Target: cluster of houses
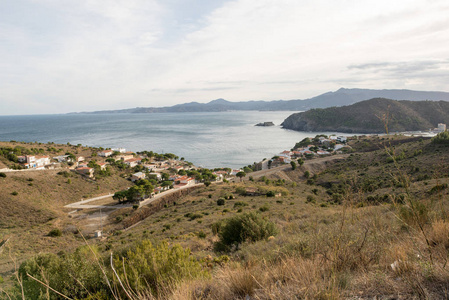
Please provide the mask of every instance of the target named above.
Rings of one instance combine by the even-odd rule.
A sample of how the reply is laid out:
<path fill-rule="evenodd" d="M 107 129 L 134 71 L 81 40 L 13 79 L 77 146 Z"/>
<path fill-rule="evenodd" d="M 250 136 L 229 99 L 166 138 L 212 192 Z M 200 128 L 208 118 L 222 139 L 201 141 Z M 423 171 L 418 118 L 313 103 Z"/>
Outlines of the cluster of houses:
<path fill-rule="evenodd" d="M 346 145 L 347 137 L 343 136 L 330 136 L 329 138 L 323 137 L 319 137 L 319 145 L 308 144 L 309 145 L 291 150 L 286 150 L 271 159 L 266 159 L 254 165 L 254 170 L 263 170 L 268 169 L 279 166 L 283 164 L 288 164 L 297 159 L 305 157 L 310 158 L 323 156 L 330 155 L 336 153 L 340 153 L 345 148 L 352 148 L 348 145 Z"/>

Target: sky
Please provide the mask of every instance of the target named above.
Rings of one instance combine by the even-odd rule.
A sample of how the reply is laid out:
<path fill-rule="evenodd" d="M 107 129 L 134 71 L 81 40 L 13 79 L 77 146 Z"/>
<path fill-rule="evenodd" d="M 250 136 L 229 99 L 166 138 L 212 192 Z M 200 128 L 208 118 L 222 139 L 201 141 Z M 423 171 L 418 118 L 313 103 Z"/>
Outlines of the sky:
<path fill-rule="evenodd" d="M 0 115 L 46 114 L 142 107 L 160 107 L 195 101 L 205 103 L 220 97 L 232 101 L 305 99 L 342 88 L 406 89 L 449 92 L 449 1 L 442 0 L 233 0 L 0 0 Z"/>

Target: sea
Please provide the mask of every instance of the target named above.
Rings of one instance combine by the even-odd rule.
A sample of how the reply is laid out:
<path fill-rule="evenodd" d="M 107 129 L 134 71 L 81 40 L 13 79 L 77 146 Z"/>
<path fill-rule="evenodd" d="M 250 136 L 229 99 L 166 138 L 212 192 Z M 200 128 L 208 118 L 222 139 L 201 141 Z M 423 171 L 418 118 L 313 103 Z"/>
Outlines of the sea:
<path fill-rule="evenodd" d="M 287 111 L 231 111 L 227 112 L 165 113 L 135 114 L 70 114 L 48 115 L 0 116 L 0 141 L 48 142 L 108 148 L 124 148 L 128 151 L 136 152 L 145 150 L 161 153 L 173 153 L 198 166 L 209 168 L 217 168 L 222 167 L 239 168 L 274 156 L 285 150 L 291 149 L 296 143 L 307 137 L 312 137 L 323 132 L 300 132 L 284 129 L 280 125 L 284 119 L 295 112 Z M 275 126 L 266 127 L 254 126 L 261 122 L 273 122 Z M 325 134 L 335 134 L 329 131 Z"/>

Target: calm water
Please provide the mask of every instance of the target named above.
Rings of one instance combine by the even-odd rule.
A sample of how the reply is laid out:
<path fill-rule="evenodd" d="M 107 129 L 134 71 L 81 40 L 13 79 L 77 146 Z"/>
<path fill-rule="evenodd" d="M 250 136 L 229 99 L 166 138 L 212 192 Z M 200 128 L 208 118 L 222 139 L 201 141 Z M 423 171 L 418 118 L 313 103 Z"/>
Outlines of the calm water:
<path fill-rule="evenodd" d="M 308 136 L 315 136 L 316 133 L 303 133 L 283 129 L 278 125 L 293 112 L 276 112 L 240 111 L 238 112 L 201 113 L 120 114 L 114 114 L 96 115 L 92 114 L 64 115 L 4 116 L 0 116 L 0 140 L 5 141 L 13 140 L 31 142 L 47 142 L 79 144 L 106 148 L 123 147 L 131 151 L 151 150 L 160 153 L 171 152 L 192 162 L 196 165 L 212 168 L 225 166 L 230 167 L 240 167 L 273 156 L 282 151 L 293 147 L 295 143 Z M 267 127 L 258 127 L 254 124 L 265 121 L 273 121 L 277 126 Z"/>

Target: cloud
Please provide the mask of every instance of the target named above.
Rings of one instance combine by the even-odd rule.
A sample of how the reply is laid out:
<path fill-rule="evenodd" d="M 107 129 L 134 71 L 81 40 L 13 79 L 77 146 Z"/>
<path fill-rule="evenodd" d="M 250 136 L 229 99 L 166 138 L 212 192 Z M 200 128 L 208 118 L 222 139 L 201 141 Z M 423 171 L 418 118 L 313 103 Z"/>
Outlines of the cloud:
<path fill-rule="evenodd" d="M 307 98 L 348 84 L 348 87 L 430 89 L 444 90 L 447 86 L 449 37 L 447 15 L 449 6 L 443 1 L 428 1 L 346 0 L 342 1 L 242 0 L 227 1 L 185 0 L 118 0 L 105 2 L 98 0 L 18 0 L 0 2 L 0 91 L 0 113 L 66 112 L 122 108 L 138 106 L 165 106 L 193 100 L 206 102 L 220 97 L 235 101 L 254 99 L 266 100 Z M 30 111 L 16 105 L 17 101 L 27 103 Z"/>

